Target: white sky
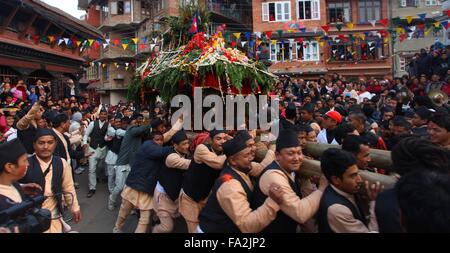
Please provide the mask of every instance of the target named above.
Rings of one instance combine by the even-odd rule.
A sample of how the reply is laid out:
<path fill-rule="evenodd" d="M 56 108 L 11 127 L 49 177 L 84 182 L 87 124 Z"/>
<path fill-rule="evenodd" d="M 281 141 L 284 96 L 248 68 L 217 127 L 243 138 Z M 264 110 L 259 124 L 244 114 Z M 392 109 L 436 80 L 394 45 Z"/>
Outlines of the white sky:
<path fill-rule="evenodd" d="M 82 11 L 78 10 L 78 0 L 40 0 L 48 4 L 58 8 L 66 12 L 79 19 L 81 16 L 85 14 L 85 11 Z"/>

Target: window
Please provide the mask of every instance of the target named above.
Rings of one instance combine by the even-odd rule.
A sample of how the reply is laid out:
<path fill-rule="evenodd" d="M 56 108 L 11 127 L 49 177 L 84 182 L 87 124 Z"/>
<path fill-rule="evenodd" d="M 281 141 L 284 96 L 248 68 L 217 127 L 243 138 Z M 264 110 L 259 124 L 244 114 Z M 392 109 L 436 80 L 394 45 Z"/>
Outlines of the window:
<path fill-rule="evenodd" d="M 419 0 L 400 0 L 401 4 L 401 7 L 414 7 L 419 6 Z"/>
<path fill-rule="evenodd" d="M 359 0 L 359 22 L 362 23 L 367 23 L 371 20 L 380 20 L 381 18 L 381 1 L 379 0 Z"/>
<path fill-rule="evenodd" d="M 131 13 L 131 2 L 129 1 L 125 1 L 124 4 L 124 13 L 127 14 Z"/>
<path fill-rule="evenodd" d="M 441 5 L 441 4 L 439 0 L 425 0 L 425 5 L 428 6 L 434 6 Z"/>
<path fill-rule="evenodd" d="M 333 1 L 328 3 L 328 19 L 330 23 L 335 23 L 339 22 L 344 23 L 351 22 L 351 3 L 348 1 Z"/>
<path fill-rule="evenodd" d="M 109 79 L 109 70 L 110 64 L 106 64 L 106 65 L 103 69 L 102 67 L 103 82 L 107 82 Z"/>
<path fill-rule="evenodd" d="M 274 3 L 262 3 L 262 21 L 268 21 L 272 22 L 283 21 L 287 21 L 291 20 L 291 11 L 290 2 L 278 2 Z"/>
<path fill-rule="evenodd" d="M 124 1 L 117 1 L 115 2 L 111 2 L 111 14 L 114 15 L 123 15 L 124 13 Z M 129 1 L 126 2 L 130 3 Z"/>
<path fill-rule="evenodd" d="M 320 19 L 320 1 L 318 0 L 300 0 L 302 1 L 297 1 L 298 17 L 298 19 L 303 20 L 316 19 Z"/>
<path fill-rule="evenodd" d="M 303 55 L 303 61 L 319 61 L 319 47 L 318 42 L 314 41 L 312 42 L 303 42 L 303 44 L 297 45 L 297 48 L 303 51 L 302 53 Z M 300 55 L 300 52 L 297 53 Z"/>
<path fill-rule="evenodd" d="M 353 61 L 354 59 L 353 48 L 351 43 L 346 43 L 340 42 L 342 43 L 335 43 L 331 45 L 330 50 L 331 50 L 330 55 L 330 61 Z"/>
<path fill-rule="evenodd" d="M 378 60 L 383 54 L 383 44 L 382 40 L 372 38 L 373 39 L 368 38 L 370 39 L 367 39 L 367 42 L 363 42 L 358 45 L 357 48 L 360 58 L 362 61 L 367 60 Z"/>
<path fill-rule="evenodd" d="M 309 42 L 295 42 L 293 38 L 289 40 L 277 41 L 276 44 L 270 43 L 270 60 L 273 62 L 280 62 L 296 60 L 305 61 L 319 61 L 319 46 L 317 41 Z"/>
<path fill-rule="evenodd" d="M 87 79 L 90 80 L 97 80 L 98 78 L 98 74 L 99 66 L 100 65 L 96 64 L 93 66 L 88 67 L 87 72 Z"/>
<path fill-rule="evenodd" d="M 150 15 L 150 5 L 149 3 L 145 1 L 141 1 L 141 14 L 146 15 Z"/>

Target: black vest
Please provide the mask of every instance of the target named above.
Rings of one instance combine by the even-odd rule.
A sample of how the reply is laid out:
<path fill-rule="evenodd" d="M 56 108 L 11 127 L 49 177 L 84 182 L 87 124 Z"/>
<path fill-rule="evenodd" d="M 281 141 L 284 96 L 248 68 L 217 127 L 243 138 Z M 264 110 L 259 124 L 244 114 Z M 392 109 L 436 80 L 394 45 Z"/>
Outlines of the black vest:
<path fill-rule="evenodd" d="M 61 158 L 57 156 L 53 156 L 52 161 L 52 177 L 51 188 L 53 195 L 57 195 L 55 197 L 57 201 L 57 207 L 60 212 L 62 212 L 62 195 L 61 197 L 62 189 L 62 182 L 63 168 L 64 170 L 63 164 Z M 44 192 L 46 183 L 44 174 L 38 160 L 37 161 L 36 155 L 34 155 L 28 158 L 28 160 L 30 165 L 25 176 L 20 180 L 20 183 L 35 183 L 41 186 Z"/>
<path fill-rule="evenodd" d="M 9 196 L 1 195 L 0 193 L 0 211 L 5 210 L 19 203 L 14 203 L 12 199 L 9 198 Z M 13 186 L 16 188 L 20 195 L 22 199 L 22 201 L 25 200 L 26 197 L 22 190 L 19 183 L 13 183 Z"/>
<path fill-rule="evenodd" d="M 72 161 L 69 161 L 67 156 L 66 149 L 63 142 L 57 134 L 55 133 L 54 135 L 56 139 L 57 144 L 53 155 L 58 156 L 64 159 L 68 162 L 70 163 Z M 67 144 L 67 150 L 69 153 L 70 155 L 70 140 L 66 135 L 62 134 Z M 55 132 L 58 130 L 52 130 Z"/>
<path fill-rule="evenodd" d="M 105 135 L 106 135 L 109 124 L 110 123 L 106 122 L 104 123 L 102 128 L 100 128 L 99 120 L 96 120 L 94 123 L 93 131 L 91 132 L 90 137 L 90 147 L 94 149 L 97 149 L 98 147 L 102 148 L 106 146 Z"/>
<path fill-rule="evenodd" d="M 108 149 L 115 154 L 118 155 L 120 150 L 121 145 L 123 138 L 124 137 L 119 138 L 116 136 L 109 142 L 108 143 Z"/>
<path fill-rule="evenodd" d="M 220 177 L 216 181 L 214 185 L 210 196 L 205 206 L 201 211 L 199 215 L 199 225 L 201 229 L 204 233 L 241 233 L 240 229 L 236 225 L 228 216 L 223 210 L 218 202 L 216 194 L 218 190 L 225 181 L 224 178 L 225 175 L 231 175 L 232 178 L 238 180 L 247 194 L 247 199 L 250 200 L 252 195 L 252 191 L 247 184 L 237 172 L 232 169 L 227 165 L 223 170 Z"/>
<path fill-rule="evenodd" d="M 199 164 L 192 160 L 183 180 L 183 186 L 182 186 L 184 193 L 188 195 L 192 199 L 197 202 L 198 202 L 208 197 L 209 193 L 210 193 L 215 181 L 220 174 L 220 170 L 213 169 L 204 163 Z M 207 145 L 208 149 L 212 151 L 211 145 Z"/>
<path fill-rule="evenodd" d="M 276 219 L 265 228 L 261 233 L 295 233 L 298 225 L 297 221 L 296 221 L 280 210 L 277 214 Z M 261 190 L 259 186 L 259 181 L 262 176 L 265 173 L 270 170 L 279 170 L 284 172 L 275 161 L 268 166 L 264 170 L 261 174 L 255 186 L 252 201 L 252 209 L 256 209 L 262 205 L 263 205 L 267 197 Z M 296 182 L 291 180 L 289 176 L 288 178 L 289 184 L 292 189 L 298 197 L 302 198 L 300 188 Z"/>
<path fill-rule="evenodd" d="M 33 142 L 36 134 L 37 130 L 34 126 L 30 124 L 27 130 L 17 130 L 17 138 L 21 141 L 25 148 L 28 154 L 33 154 L 34 152 Z"/>
<path fill-rule="evenodd" d="M 184 175 L 185 171 L 180 169 L 172 168 L 170 168 L 165 165 L 165 160 L 164 162 L 164 166 L 159 171 L 158 180 L 161 185 L 162 185 L 167 195 L 174 201 L 178 199 L 180 191 L 182 187 Z M 169 155 L 177 152 L 173 149 L 171 153 Z"/>
<path fill-rule="evenodd" d="M 335 204 L 339 204 L 344 206 L 350 209 L 354 217 L 362 222 L 367 226 L 367 221 L 362 210 L 359 206 L 357 207 L 345 197 L 336 192 L 331 186 L 328 186 L 324 192 L 321 200 L 319 208 L 317 217 L 318 227 L 319 233 L 335 233 L 331 229 L 328 222 L 328 208 Z"/>

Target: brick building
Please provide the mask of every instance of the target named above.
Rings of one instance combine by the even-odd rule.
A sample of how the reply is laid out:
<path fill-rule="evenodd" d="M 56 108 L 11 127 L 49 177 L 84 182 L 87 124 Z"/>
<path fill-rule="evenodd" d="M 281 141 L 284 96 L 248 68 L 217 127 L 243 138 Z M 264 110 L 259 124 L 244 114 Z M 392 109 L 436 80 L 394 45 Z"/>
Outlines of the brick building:
<path fill-rule="evenodd" d="M 94 37 L 102 36 L 95 28 L 58 9 L 37 0 L 0 0 L 0 81 L 9 78 L 14 85 L 19 79 L 23 79 L 29 85 L 33 84 L 39 79 L 52 82 L 52 89 L 54 97 L 61 97 L 63 93 L 63 81 L 68 78 L 73 78 L 76 82 L 81 79 L 85 62 L 90 59 L 97 57 L 97 52 L 92 49 L 83 49 L 74 43 L 68 43 L 74 39 L 81 41 Z M 57 37 L 65 38 L 67 42 L 58 43 Z M 50 41 L 49 36 L 55 39 Z"/>
<path fill-rule="evenodd" d="M 285 0 L 281 1 L 273 0 L 253 0 L 253 32 L 259 32 L 272 31 L 271 43 L 261 44 L 261 58 L 270 60 L 271 64 L 270 69 L 273 73 L 280 74 L 301 75 L 305 78 L 317 78 L 318 76 L 336 72 L 345 76 L 356 77 L 360 75 L 375 76 L 382 76 L 391 73 L 391 64 L 389 43 L 374 33 L 388 29 L 377 23 L 373 27 L 370 21 L 388 18 L 389 0 Z M 286 26 L 293 23 L 300 23 L 304 25 L 305 31 L 297 29 L 289 32 Z M 347 38 L 350 34 L 355 37 L 364 35 L 365 42 L 359 43 Z M 330 26 L 329 32 L 325 34 L 321 26 Z M 354 28 L 347 27 L 347 23 L 352 23 Z M 323 40 L 324 35 L 328 36 L 328 40 Z"/>

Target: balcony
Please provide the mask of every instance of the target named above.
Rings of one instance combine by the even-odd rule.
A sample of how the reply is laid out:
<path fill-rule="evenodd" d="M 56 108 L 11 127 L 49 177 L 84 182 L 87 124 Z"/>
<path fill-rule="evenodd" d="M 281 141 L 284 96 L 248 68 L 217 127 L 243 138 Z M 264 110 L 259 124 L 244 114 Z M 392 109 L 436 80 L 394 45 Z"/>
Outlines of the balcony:
<path fill-rule="evenodd" d="M 215 0 L 209 0 L 207 3 L 207 9 L 212 12 L 212 16 L 213 22 L 220 23 L 227 23 L 225 24 L 234 23 L 238 23 L 242 25 L 251 26 L 252 21 L 251 4 L 244 1 L 234 0 L 229 1 Z"/>
<path fill-rule="evenodd" d="M 111 45 L 102 50 L 102 56 L 101 58 L 105 60 L 110 59 L 132 59 L 134 58 L 136 54 L 136 50 L 131 50 L 129 46 L 125 51 L 120 44 L 120 46 L 113 46 L 111 43 Z"/>

